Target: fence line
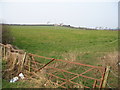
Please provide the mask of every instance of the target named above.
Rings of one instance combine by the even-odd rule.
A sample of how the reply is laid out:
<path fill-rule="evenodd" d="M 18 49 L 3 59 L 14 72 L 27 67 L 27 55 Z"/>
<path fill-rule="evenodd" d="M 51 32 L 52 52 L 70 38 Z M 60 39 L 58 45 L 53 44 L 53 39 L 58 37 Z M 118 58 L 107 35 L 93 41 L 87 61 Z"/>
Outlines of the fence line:
<path fill-rule="evenodd" d="M 18 50 L 14 49 L 12 45 L 8 44 L 6 45 L 0 44 L 1 48 L 2 46 L 2 51 L 3 51 L 1 55 L 2 55 L 3 59 L 7 61 L 8 62 L 7 67 L 7 68 L 2 75 L 7 76 L 3 78 L 10 77 L 8 78 L 14 77 L 10 75 L 18 75 L 18 73 L 23 72 L 27 74 L 29 74 L 28 73 L 39 77 L 39 75 L 37 75 L 37 72 L 46 71 L 45 74 L 49 76 L 48 77 L 53 77 L 50 79 L 54 84 L 58 85 L 55 87 L 69 88 L 67 87 L 77 88 L 75 87 L 90 88 L 101 88 L 102 86 L 107 84 L 107 77 L 105 82 L 105 80 L 106 68 L 98 66 L 89 65 L 75 62 L 66 61 L 66 60 L 50 58 L 33 54 L 24 52 L 23 50 Z M 44 60 L 42 59 L 45 59 L 49 61 L 48 63 L 43 62 Z M 77 73 L 76 71 L 75 73 L 75 69 L 78 69 Z M 71 69 L 75 68 L 74 69 L 74 70 Z M 42 62 L 37 62 L 40 61 Z M 67 68 L 62 68 L 65 67 Z"/>

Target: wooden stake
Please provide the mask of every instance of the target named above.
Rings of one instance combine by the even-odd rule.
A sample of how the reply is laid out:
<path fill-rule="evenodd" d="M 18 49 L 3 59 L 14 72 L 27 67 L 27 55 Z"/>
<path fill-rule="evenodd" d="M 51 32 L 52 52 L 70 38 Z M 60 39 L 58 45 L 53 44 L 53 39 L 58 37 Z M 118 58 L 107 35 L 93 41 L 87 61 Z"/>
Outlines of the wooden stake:
<path fill-rule="evenodd" d="M 29 73 L 31 71 L 30 69 L 30 65 L 31 61 L 30 63 L 31 58 L 29 61 Z"/>
<path fill-rule="evenodd" d="M 110 69 L 110 66 L 107 66 L 104 78 L 102 86 L 102 88 L 105 88 L 106 86 L 109 73 Z"/>
<path fill-rule="evenodd" d="M 5 56 L 5 47 L 3 45 L 3 59 Z"/>
<path fill-rule="evenodd" d="M 2 46 L 0 46 L 0 57 L 2 60 Z"/>
<path fill-rule="evenodd" d="M 20 62 L 22 62 L 21 65 L 21 71 L 23 68 L 24 62 L 26 58 L 26 53 L 25 51 L 23 58 L 24 59 Z"/>

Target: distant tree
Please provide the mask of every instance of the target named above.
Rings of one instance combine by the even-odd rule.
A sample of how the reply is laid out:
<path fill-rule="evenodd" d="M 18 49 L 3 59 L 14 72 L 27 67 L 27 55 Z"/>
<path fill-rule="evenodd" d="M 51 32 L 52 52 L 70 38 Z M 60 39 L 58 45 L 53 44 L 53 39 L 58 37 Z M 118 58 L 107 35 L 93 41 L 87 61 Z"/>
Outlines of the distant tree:
<path fill-rule="evenodd" d="M 109 29 L 107 28 L 109 27 L 105 27 L 105 30 Z"/>
<path fill-rule="evenodd" d="M 9 25 L 2 25 L 2 43 L 5 44 L 11 44 L 13 41 L 13 37 L 11 32 L 8 26 Z"/>

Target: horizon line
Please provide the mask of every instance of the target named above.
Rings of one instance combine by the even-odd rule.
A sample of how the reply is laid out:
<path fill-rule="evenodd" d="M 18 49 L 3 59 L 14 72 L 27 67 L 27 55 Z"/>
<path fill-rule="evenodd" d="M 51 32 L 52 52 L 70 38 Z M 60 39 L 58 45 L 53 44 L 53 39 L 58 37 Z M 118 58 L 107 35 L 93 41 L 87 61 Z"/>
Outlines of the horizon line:
<path fill-rule="evenodd" d="M 46 25 L 50 26 L 49 25 L 53 26 L 51 25 L 55 26 L 55 25 L 59 26 L 66 26 L 76 28 L 82 28 L 95 29 L 100 29 L 98 28 L 109 30 L 108 29 L 118 29 L 118 27 L 116 28 L 103 27 L 99 27 L 95 26 L 97 27 L 93 27 L 81 26 L 77 26 L 66 24 L 62 24 L 62 25 L 59 23 L 60 24 L 49 23 L 51 24 L 43 23 L 33 24 L 35 23 L 26 23 L 28 24 L 24 23 L 20 24 L 21 23 L 13 23 L 15 24 L 11 23 L 12 24 L 8 23 L 0 23 L 0 25 L 5 25 L 3 24 L 8 25 L 22 25 L 20 26 L 25 25 L 27 26 L 28 25 L 34 26 L 37 25 L 37 26 L 42 25 L 40 26 L 44 25 L 48 26 Z M 106 28 L 107 28 L 107 29 L 106 29 Z"/>

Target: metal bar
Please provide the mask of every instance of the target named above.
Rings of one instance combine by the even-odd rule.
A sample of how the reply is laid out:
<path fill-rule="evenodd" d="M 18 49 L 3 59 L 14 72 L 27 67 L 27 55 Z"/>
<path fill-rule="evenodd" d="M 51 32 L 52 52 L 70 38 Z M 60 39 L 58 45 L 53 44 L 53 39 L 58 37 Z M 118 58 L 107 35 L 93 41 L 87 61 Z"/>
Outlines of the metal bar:
<path fill-rule="evenodd" d="M 67 78 L 65 74 L 64 73 L 63 71 L 62 73 L 65 78 Z"/>
<path fill-rule="evenodd" d="M 68 88 L 66 87 L 55 83 L 55 82 L 51 82 L 63 88 Z M 56 88 L 56 87 L 55 86 L 55 88 Z"/>
<path fill-rule="evenodd" d="M 94 68 L 99 68 L 103 69 L 103 67 L 94 66 L 85 64 L 78 63 L 76 62 L 72 62 L 64 60 L 58 59 L 54 59 L 57 61 L 62 61 L 63 62 L 75 64 L 79 65 L 86 66 Z"/>
<path fill-rule="evenodd" d="M 35 64 L 45 65 L 46 64 L 39 63 L 35 61 L 30 61 Z"/>
<path fill-rule="evenodd" d="M 67 80 L 60 77 L 54 75 L 50 73 L 46 73 L 49 75 L 53 76 L 62 80 L 67 81 Z"/>
<path fill-rule="evenodd" d="M 64 73 L 63 71 L 62 73 L 64 77 L 64 78 L 68 80 L 68 79 Z M 65 85 L 63 84 L 68 83 L 66 82 L 68 81 L 64 82 L 65 83 L 60 85 Z"/>
<path fill-rule="evenodd" d="M 72 81 L 68 81 L 74 84 L 76 84 L 80 86 L 82 86 L 86 88 L 90 88 L 91 87 L 84 86 L 80 84 L 76 83 Z"/>
<path fill-rule="evenodd" d="M 75 64 L 79 65 L 86 66 L 94 68 L 98 68 L 105 69 L 102 67 L 95 66 L 84 64 L 73 62 L 68 61 L 59 59 L 53 59 L 57 61 L 62 61 L 63 62 Z M 39 57 L 47 59 L 52 59 L 54 58 L 49 58 L 42 56 L 37 55 L 29 53 L 29 55 Z"/>
<path fill-rule="evenodd" d="M 93 69 L 94 68 L 90 68 L 90 69 L 80 74 L 76 74 L 78 75 L 76 76 L 69 80 L 72 80 L 76 78 L 85 73 Z"/>
<path fill-rule="evenodd" d="M 93 69 L 95 68 L 91 68 L 89 69 L 79 75 L 84 74 L 92 70 Z"/>
<path fill-rule="evenodd" d="M 55 60 L 53 58 L 52 60 L 39 69 L 36 71 L 34 72 L 37 72 L 44 68 L 45 67 L 49 64 Z"/>
<path fill-rule="evenodd" d="M 52 60 L 54 58 L 50 58 L 46 57 L 33 54 L 29 53 L 30 56 L 34 56 L 47 59 L 51 59 Z"/>
<path fill-rule="evenodd" d="M 48 67 L 50 68 L 61 71 L 65 72 L 76 75 L 75 73 L 70 72 L 66 70 L 56 68 L 49 66 Z"/>
<path fill-rule="evenodd" d="M 90 77 L 80 74 L 76 74 L 68 71 L 56 68 L 54 68 L 49 66 L 47 67 L 51 68 L 65 72 L 79 76 L 85 77 L 86 78 L 93 79 L 99 81 L 101 80 L 99 79 L 97 79 Z M 87 71 L 89 71 L 88 69 Z M 92 69 L 92 68 L 91 67 L 91 69 Z M 84 75 L 84 72 L 83 73 Z"/>
<path fill-rule="evenodd" d="M 61 78 L 50 73 L 47 73 L 47 74 L 55 77 L 65 81 L 68 81 L 68 80 Z M 69 83 L 70 82 L 74 84 L 76 84 L 81 86 L 82 85 L 69 80 Z M 82 87 L 89 88 L 91 87 L 84 86 Z"/>
<path fill-rule="evenodd" d="M 95 80 L 93 86 L 93 88 L 95 88 L 97 83 L 97 80 Z"/>
<path fill-rule="evenodd" d="M 105 68 L 103 72 L 102 76 L 99 87 L 100 89 L 102 86 L 105 74 L 106 68 Z"/>
<path fill-rule="evenodd" d="M 80 76 L 91 79 L 95 80 L 100 81 L 100 79 L 97 79 L 90 77 L 84 75 L 80 75 Z"/>
<path fill-rule="evenodd" d="M 61 86 L 67 83 L 68 82 L 64 82 L 59 85 Z"/>
<path fill-rule="evenodd" d="M 64 77 L 66 79 L 69 81 L 69 79 L 68 79 L 69 77 L 66 77 L 66 76 L 63 71 L 62 74 Z M 71 86 L 69 84 L 69 82 L 68 82 L 66 81 L 67 85 L 68 85 L 70 86 L 71 89 Z"/>

